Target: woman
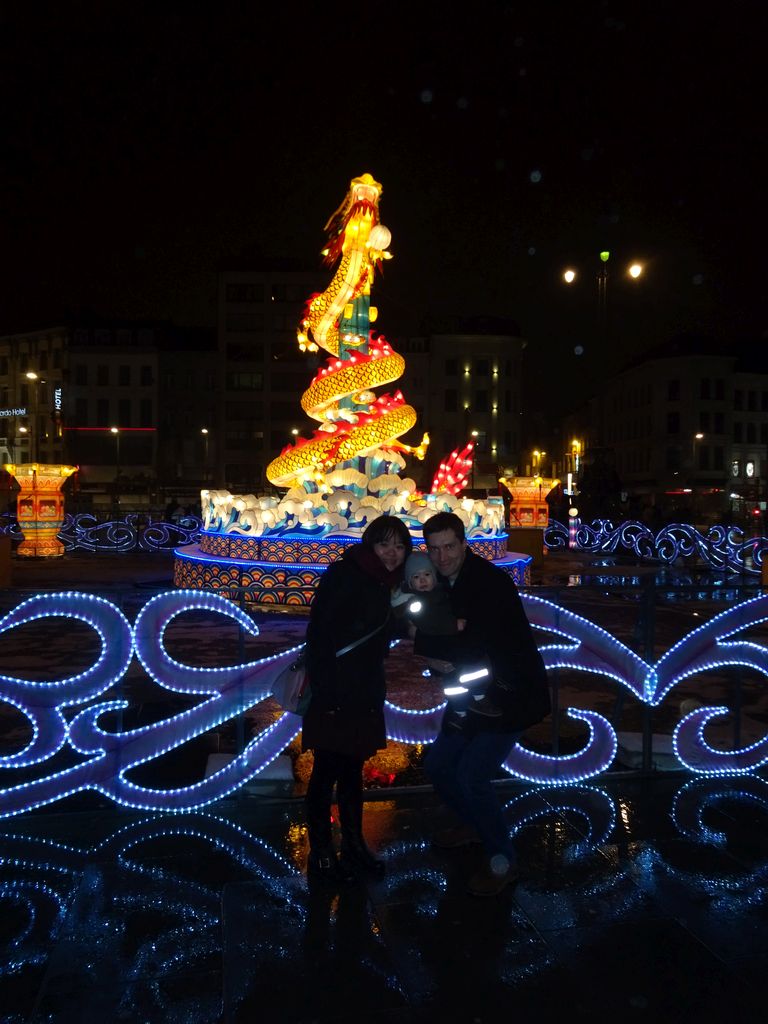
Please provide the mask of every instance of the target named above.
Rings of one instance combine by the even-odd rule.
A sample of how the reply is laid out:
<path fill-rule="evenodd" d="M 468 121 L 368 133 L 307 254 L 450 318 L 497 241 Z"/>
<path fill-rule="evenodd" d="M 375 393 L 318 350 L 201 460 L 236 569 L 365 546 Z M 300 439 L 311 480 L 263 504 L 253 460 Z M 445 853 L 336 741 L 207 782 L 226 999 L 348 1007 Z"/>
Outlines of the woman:
<path fill-rule="evenodd" d="M 383 874 L 384 862 L 377 859 L 366 845 L 362 831 L 363 789 L 362 772 L 364 761 L 386 745 L 384 714 L 385 684 L 384 661 L 391 637 L 390 622 L 391 592 L 402 580 L 403 563 L 413 547 L 409 531 L 402 521 L 393 516 L 380 516 L 366 527 L 360 544 L 349 547 L 342 558 L 330 565 L 320 581 L 312 603 L 307 635 L 307 667 L 312 689 L 311 704 L 304 718 L 302 749 L 314 751 L 314 763 L 306 798 L 310 850 L 308 865 L 309 876 L 336 883 L 350 881 L 359 870 Z M 331 807 L 335 784 L 341 829 L 341 858 L 337 857 L 332 841 Z"/>

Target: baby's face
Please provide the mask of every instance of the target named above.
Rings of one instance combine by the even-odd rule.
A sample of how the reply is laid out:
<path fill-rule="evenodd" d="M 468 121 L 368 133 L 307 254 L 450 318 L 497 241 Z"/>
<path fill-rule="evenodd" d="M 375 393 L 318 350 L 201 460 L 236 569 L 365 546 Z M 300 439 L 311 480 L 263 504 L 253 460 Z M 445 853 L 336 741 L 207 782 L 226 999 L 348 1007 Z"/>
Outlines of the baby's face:
<path fill-rule="evenodd" d="M 428 570 L 424 570 L 414 573 L 410 578 L 410 587 L 415 592 L 424 592 L 431 591 L 435 586 L 436 581 L 433 573 Z"/>

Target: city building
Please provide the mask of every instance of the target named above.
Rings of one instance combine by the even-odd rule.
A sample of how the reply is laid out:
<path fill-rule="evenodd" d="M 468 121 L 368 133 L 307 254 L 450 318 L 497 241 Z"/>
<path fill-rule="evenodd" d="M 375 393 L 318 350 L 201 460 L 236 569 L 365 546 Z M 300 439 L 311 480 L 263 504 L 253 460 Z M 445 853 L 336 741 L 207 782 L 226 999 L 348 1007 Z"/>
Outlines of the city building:
<path fill-rule="evenodd" d="M 264 265 L 244 262 L 242 266 L 223 270 L 219 275 L 218 296 L 218 384 L 222 398 L 217 425 L 220 442 L 217 446 L 220 474 L 215 483 L 234 492 L 264 492 L 272 489 L 264 474 L 267 464 L 300 435 L 308 436 L 317 424 L 302 411 L 300 399 L 327 353 L 301 354 L 295 336 L 307 299 L 328 285 L 328 272 L 312 271 L 291 261 L 273 261 Z"/>
<path fill-rule="evenodd" d="M 683 338 L 661 346 L 633 362 L 609 380 L 591 404 L 585 460 L 588 464 L 590 448 L 608 450 L 631 511 L 653 508 L 663 513 L 682 512 L 705 521 L 721 520 L 729 514 L 739 519 L 764 506 L 768 493 L 768 372 L 755 348 L 743 352 L 704 339 Z"/>
<path fill-rule="evenodd" d="M 396 341 L 395 346 L 406 358 L 406 372 L 398 385 L 420 417 L 409 441 L 417 444 L 423 430 L 430 434 L 430 445 L 423 467 L 412 466 L 411 470 L 423 488 L 428 488 L 440 462 L 455 449 L 474 440 L 476 457 L 471 487 L 496 491 L 500 475 L 515 475 L 521 460 L 522 424 L 524 416 L 523 355 L 526 344 L 514 322 L 499 318 L 478 317 L 474 318 L 445 318 L 428 322 L 422 335 Z"/>
<path fill-rule="evenodd" d="M 218 362 L 213 332 L 181 329 L 166 323 L 96 321 L 49 328 L 0 337 L 0 452 L 8 462 L 65 463 L 80 467 L 71 484 L 81 503 L 108 504 L 121 494 L 125 506 L 154 504 L 164 500 L 166 490 L 195 496 L 204 480 L 204 455 L 209 441 L 199 433 L 204 424 L 214 422 L 218 404 L 216 370 Z"/>

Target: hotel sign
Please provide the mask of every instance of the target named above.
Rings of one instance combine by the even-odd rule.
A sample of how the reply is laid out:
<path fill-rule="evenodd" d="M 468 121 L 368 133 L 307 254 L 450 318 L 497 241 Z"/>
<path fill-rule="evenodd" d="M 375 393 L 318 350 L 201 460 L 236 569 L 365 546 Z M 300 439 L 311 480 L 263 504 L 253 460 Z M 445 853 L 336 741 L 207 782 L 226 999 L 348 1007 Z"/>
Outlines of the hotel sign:
<path fill-rule="evenodd" d="M 20 408 L 0 409 L 0 418 L 9 418 L 17 416 L 27 416 L 27 411 L 26 407 L 18 407 Z"/>

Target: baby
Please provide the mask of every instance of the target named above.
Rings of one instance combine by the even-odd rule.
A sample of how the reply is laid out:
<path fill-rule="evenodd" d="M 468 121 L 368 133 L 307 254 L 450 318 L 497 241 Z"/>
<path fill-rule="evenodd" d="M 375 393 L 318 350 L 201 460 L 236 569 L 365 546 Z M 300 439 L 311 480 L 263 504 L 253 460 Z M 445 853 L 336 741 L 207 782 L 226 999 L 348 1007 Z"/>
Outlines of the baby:
<path fill-rule="evenodd" d="M 405 565 L 405 587 L 393 595 L 393 604 L 419 632 L 419 654 L 452 662 L 456 667 L 454 672 L 443 675 L 444 690 L 448 696 L 466 694 L 470 683 L 489 677 L 485 667 L 469 672 L 458 667 L 461 660 L 461 645 L 451 641 L 466 628 L 466 619 L 455 617 L 451 607 L 449 591 L 438 583 L 436 571 L 426 553 L 414 552 L 408 558 Z M 502 711 L 486 696 L 476 696 L 469 704 L 466 710 L 491 717 L 501 717 Z M 466 711 L 456 710 L 459 716 L 463 718 Z M 439 638 L 434 643 L 430 638 Z"/>

